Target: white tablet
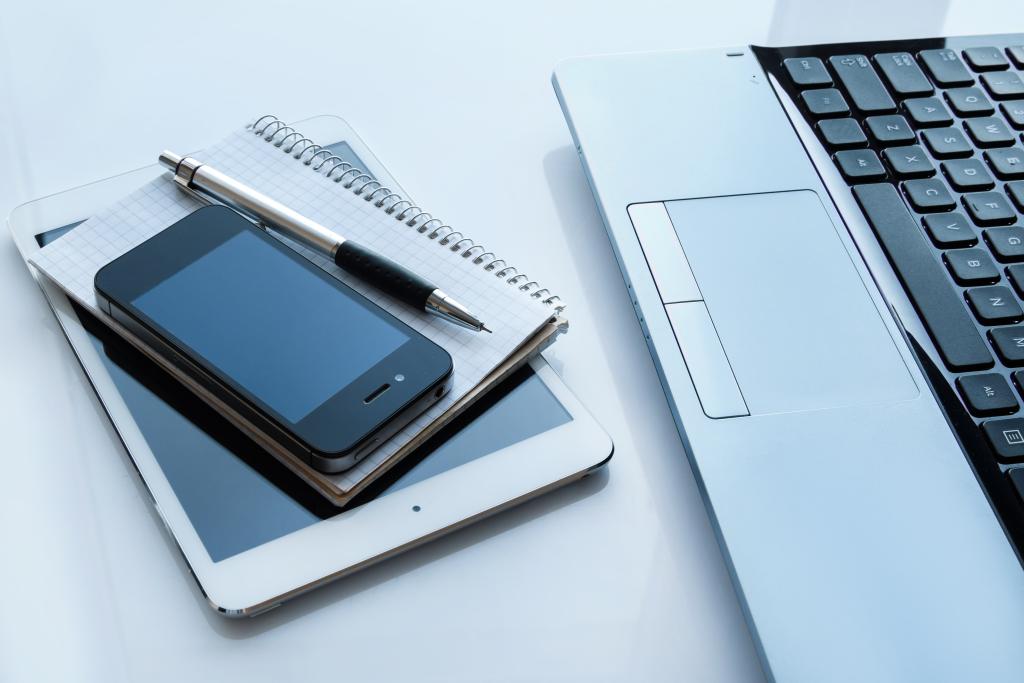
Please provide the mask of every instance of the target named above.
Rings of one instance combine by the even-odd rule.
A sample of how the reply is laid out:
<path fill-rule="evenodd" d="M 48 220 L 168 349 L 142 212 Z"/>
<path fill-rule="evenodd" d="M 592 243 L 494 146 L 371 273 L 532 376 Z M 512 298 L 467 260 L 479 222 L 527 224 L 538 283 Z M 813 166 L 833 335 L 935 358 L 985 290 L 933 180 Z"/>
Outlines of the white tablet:
<path fill-rule="evenodd" d="M 299 594 L 586 475 L 606 463 L 613 453 L 610 439 L 542 359 L 537 358 L 344 510 L 331 505 L 137 352 L 33 271 L 162 517 L 209 603 L 223 615 L 239 617 L 260 614 Z M 154 177 L 160 170 L 156 165 L 21 205 L 10 214 L 9 224 L 23 258 L 69 231 L 95 211 Z M 337 141 L 329 147 L 394 188 L 398 185 L 343 120 L 322 116 L 301 122 L 301 128 L 314 139 Z"/>

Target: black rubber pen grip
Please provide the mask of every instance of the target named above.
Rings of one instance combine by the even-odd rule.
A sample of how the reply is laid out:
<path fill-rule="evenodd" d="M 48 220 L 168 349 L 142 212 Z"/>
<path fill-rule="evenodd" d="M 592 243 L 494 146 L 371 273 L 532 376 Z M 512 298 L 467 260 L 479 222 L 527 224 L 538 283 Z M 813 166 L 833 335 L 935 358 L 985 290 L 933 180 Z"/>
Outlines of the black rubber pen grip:
<path fill-rule="evenodd" d="M 429 296 L 436 286 L 418 275 L 389 259 L 371 250 L 351 241 L 346 240 L 337 249 L 334 260 L 339 267 L 378 289 L 418 309 L 423 308 Z"/>

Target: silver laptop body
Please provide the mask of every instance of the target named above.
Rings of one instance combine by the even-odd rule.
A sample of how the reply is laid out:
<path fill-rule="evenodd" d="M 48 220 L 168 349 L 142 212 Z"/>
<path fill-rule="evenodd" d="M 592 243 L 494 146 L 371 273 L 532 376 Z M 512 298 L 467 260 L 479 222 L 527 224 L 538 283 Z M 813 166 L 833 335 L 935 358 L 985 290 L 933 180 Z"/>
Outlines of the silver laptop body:
<path fill-rule="evenodd" d="M 1024 572 L 908 341 L 929 339 L 853 198 L 814 135 L 748 48 L 616 55 L 568 60 L 555 68 L 554 84 L 682 438 L 769 679 L 780 681 L 1024 681 L 1024 665 L 1018 653 L 1024 634 Z"/>

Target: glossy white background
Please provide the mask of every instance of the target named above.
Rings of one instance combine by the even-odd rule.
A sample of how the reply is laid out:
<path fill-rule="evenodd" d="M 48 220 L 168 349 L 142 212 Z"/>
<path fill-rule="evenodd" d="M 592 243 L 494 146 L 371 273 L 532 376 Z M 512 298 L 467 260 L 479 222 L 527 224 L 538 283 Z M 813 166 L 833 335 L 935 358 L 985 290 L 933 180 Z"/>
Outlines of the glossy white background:
<path fill-rule="evenodd" d="M 268 680 L 333 679 L 442 681 L 627 680 L 758 681 L 761 677 L 753 646 L 548 80 L 560 58 L 586 53 L 1021 31 L 1024 21 L 1016 2 L 745 2 L 665 3 L 521 2 L 507 8 L 472 2 L 174 3 L 8 3 L 0 12 L 0 212 L 35 197 L 153 162 L 159 149 L 199 149 L 257 114 L 270 112 L 290 120 L 326 112 L 344 116 L 416 199 L 557 290 L 571 305 L 572 332 L 549 353 L 550 361 L 610 432 L 618 448 L 607 473 L 356 575 L 254 620 L 230 623 L 209 611 L 161 526 L 56 323 L 6 235 L 0 238 L 0 586 L 0 681 Z"/>

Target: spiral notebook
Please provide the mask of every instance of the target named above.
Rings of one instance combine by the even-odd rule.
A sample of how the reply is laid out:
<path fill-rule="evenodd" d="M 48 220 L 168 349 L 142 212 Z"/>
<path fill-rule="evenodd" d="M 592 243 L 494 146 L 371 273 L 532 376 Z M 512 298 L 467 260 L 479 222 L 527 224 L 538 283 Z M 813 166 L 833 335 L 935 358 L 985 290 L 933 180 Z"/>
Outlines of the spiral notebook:
<path fill-rule="evenodd" d="M 166 175 L 145 185 L 39 252 L 31 262 L 66 292 L 215 407 L 334 504 L 343 505 L 567 329 L 560 299 L 481 245 L 431 215 L 274 117 L 265 116 L 194 156 L 321 223 L 336 226 L 344 235 L 396 260 L 438 284 L 487 320 L 493 334 L 474 333 L 405 306 L 345 273 L 325 257 L 281 235 L 274 236 L 446 349 L 454 360 L 454 385 L 449 394 L 351 469 L 339 474 L 322 474 L 255 431 L 230 410 L 200 388 L 141 341 L 98 309 L 93 284 L 97 270 L 203 205 L 201 201 L 181 191 Z"/>

